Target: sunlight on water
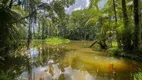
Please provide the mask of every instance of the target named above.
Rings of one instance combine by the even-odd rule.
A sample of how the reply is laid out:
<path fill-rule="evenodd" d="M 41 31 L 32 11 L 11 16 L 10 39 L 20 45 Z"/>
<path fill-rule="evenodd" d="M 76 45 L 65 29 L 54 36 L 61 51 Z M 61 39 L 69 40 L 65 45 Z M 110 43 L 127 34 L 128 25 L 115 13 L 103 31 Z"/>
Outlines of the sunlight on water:
<path fill-rule="evenodd" d="M 131 60 L 127 60 L 122 58 L 115 58 L 109 55 L 106 55 L 109 53 L 95 51 L 90 48 L 86 48 L 93 42 L 81 41 L 83 42 L 72 41 L 71 43 L 62 45 L 54 46 L 50 46 L 46 45 L 39 47 L 31 48 L 30 50 L 31 64 L 36 64 L 36 66 L 33 66 L 31 70 L 32 72 L 32 77 L 34 80 L 38 80 L 42 78 L 42 79 L 47 80 L 131 80 L 132 78 L 133 73 L 138 70 L 140 66 L 142 65 L 137 62 Z M 19 78 L 27 78 L 28 80 L 28 71 L 24 71 Z"/>

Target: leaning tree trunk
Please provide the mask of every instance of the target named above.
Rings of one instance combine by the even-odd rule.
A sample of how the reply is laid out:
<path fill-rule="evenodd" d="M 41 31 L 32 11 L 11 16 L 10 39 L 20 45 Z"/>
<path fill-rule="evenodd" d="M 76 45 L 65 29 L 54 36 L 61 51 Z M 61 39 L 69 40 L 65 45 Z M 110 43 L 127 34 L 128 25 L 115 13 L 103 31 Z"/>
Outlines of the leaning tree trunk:
<path fill-rule="evenodd" d="M 140 30 L 139 23 L 139 0 L 133 0 L 134 8 L 134 26 L 135 24 L 134 31 L 134 36 L 133 45 L 135 50 L 138 49 L 140 39 L 139 38 L 140 32 L 139 28 Z"/>

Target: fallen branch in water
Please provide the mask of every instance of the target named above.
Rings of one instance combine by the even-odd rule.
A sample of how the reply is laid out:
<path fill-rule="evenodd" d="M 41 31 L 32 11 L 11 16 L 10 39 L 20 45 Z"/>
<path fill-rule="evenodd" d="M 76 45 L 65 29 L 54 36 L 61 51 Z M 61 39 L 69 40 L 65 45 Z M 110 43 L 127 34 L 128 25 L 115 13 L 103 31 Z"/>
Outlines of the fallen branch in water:
<path fill-rule="evenodd" d="M 107 49 L 107 46 L 105 42 L 104 41 L 104 45 L 101 41 L 96 41 L 90 45 L 90 48 L 94 46 L 96 43 L 100 45 L 101 49 Z"/>

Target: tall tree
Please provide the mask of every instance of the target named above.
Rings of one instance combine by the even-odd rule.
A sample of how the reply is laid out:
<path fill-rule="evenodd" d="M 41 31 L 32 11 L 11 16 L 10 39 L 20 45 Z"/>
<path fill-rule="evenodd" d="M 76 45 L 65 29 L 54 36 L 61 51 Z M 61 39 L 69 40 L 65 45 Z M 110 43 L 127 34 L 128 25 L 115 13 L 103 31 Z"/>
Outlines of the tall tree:
<path fill-rule="evenodd" d="M 140 30 L 139 21 L 139 0 L 133 0 L 134 8 L 134 23 L 135 27 L 134 32 L 134 38 L 133 43 L 134 49 L 138 49 L 138 45 L 140 40 L 139 38 L 140 32 L 139 28 Z"/>
<path fill-rule="evenodd" d="M 115 0 L 113 0 L 113 10 L 115 17 L 115 29 L 117 26 L 117 16 L 116 7 Z M 120 48 L 121 47 L 121 43 L 119 39 L 117 39 L 118 47 Z M 118 36 L 118 32 L 116 30 L 116 38 Z"/>
<path fill-rule="evenodd" d="M 121 0 L 122 6 L 123 19 L 124 25 L 124 30 L 122 36 L 122 40 L 123 48 L 126 52 L 127 51 L 131 50 L 132 46 L 130 45 L 132 45 L 131 41 L 132 43 L 131 38 L 132 40 L 131 36 L 132 37 L 131 33 L 131 29 L 130 28 L 128 15 L 127 10 L 126 4 L 126 0 Z"/>
<path fill-rule="evenodd" d="M 115 0 L 113 0 L 113 9 L 114 7 L 113 11 L 114 9 L 115 21 L 115 26 L 117 23 L 117 18 L 116 11 L 116 7 Z"/>
<path fill-rule="evenodd" d="M 122 0 L 122 6 L 123 16 L 124 26 L 127 27 L 128 27 L 129 20 L 128 19 L 127 11 L 126 4 L 126 0 Z"/>

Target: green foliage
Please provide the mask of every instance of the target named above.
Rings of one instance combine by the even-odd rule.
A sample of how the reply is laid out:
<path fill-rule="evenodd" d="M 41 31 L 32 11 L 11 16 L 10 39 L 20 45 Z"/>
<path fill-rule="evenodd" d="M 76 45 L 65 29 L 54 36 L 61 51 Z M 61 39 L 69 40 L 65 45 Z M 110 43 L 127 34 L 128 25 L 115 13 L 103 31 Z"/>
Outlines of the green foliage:
<path fill-rule="evenodd" d="M 134 80 L 142 80 L 142 72 L 139 72 L 134 75 Z"/>
<path fill-rule="evenodd" d="M 114 56 L 120 56 L 121 55 L 123 51 L 122 50 L 117 48 L 118 47 L 112 47 L 108 49 L 108 52 L 112 54 Z"/>
<path fill-rule="evenodd" d="M 65 15 L 65 13 L 64 8 L 61 1 L 57 1 L 59 2 L 55 2 L 54 5 L 54 10 L 57 14 L 59 17 L 60 18 L 62 19 Z"/>
<path fill-rule="evenodd" d="M 0 45 L 1 43 L 0 50 L 0 57 L 3 57 L 4 58 L 8 56 L 9 55 L 9 51 L 13 50 L 12 51 L 11 53 L 24 43 L 25 42 L 21 40 L 25 38 L 26 38 L 26 33 L 25 29 L 24 24 L 19 21 L 19 20 L 21 17 L 22 16 L 18 13 L 14 11 L 13 11 L 7 7 L 8 6 L 2 5 L 0 3 Z M 1 58 L 0 61 L 1 63 Z"/>
<path fill-rule="evenodd" d="M 118 23 L 118 27 L 116 28 L 117 32 L 117 40 L 120 42 L 121 46 L 120 44 L 121 48 L 123 48 L 124 51 L 127 51 L 132 50 L 132 44 L 133 36 L 132 38 L 133 34 L 133 24 L 131 23 L 129 23 L 128 27 L 127 25 L 127 30 L 125 27 L 122 21 L 119 21 Z"/>
<path fill-rule="evenodd" d="M 98 10 L 99 10 L 98 3 L 101 1 L 99 0 L 91 0 L 91 3 L 90 8 L 94 8 Z"/>
<path fill-rule="evenodd" d="M 67 34 L 65 34 L 65 38 L 68 38 L 74 40 L 94 40 L 95 38 L 96 33 L 95 35 L 96 27 L 95 29 L 96 22 L 99 20 L 97 19 L 98 17 L 96 16 L 100 13 L 92 8 L 88 8 L 90 9 L 79 10 L 72 12 L 72 13 L 69 18 L 69 23 L 68 23 L 66 28 Z M 96 15 L 94 15 L 95 13 Z"/>
<path fill-rule="evenodd" d="M 69 43 L 71 41 L 69 39 L 65 39 L 57 37 L 53 37 L 53 38 L 46 39 L 46 43 L 52 45 L 56 45 L 60 44 Z"/>
<path fill-rule="evenodd" d="M 12 80 L 12 79 L 8 74 L 8 72 L 5 72 L 1 71 L 0 74 L 0 80 Z"/>
<path fill-rule="evenodd" d="M 118 43 L 116 42 L 112 42 L 112 47 L 118 47 Z"/>

